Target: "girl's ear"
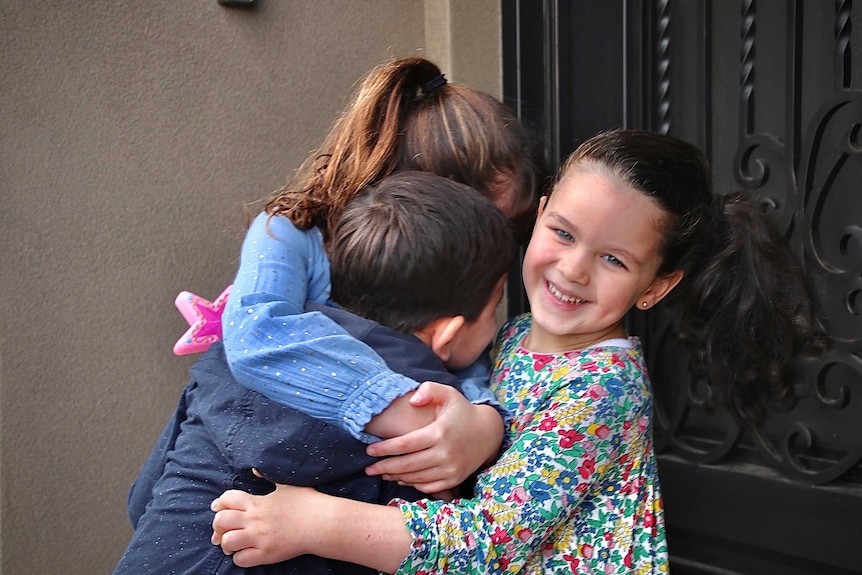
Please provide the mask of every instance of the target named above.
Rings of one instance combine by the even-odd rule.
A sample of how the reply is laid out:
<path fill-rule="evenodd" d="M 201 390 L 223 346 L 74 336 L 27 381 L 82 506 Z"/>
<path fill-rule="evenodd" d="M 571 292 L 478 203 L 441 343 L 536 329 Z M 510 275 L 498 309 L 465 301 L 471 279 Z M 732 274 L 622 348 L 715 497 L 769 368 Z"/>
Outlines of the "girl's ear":
<path fill-rule="evenodd" d="M 420 330 L 415 335 L 424 341 L 440 359 L 444 363 L 450 360 L 451 353 L 451 346 L 454 339 L 459 330 L 466 324 L 466 320 L 464 316 L 441 317 Z"/>
<path fill-rule="evenodd" d="M 637 307 L 643 310 L 649 309 L 658 303 L 677 286 L 682 279 L 684 274 L 680 269 L 664 276 L 657 277 L 639 299 Z"/>

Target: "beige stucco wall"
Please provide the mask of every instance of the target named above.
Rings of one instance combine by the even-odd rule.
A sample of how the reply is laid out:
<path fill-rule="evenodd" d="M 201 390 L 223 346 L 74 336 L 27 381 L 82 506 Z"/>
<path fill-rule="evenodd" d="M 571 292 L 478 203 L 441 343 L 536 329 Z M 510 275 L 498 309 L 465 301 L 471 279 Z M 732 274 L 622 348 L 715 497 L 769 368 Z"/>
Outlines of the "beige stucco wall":
<path fill-rule="evenodd" d="M 224 8 L 214 0 L 101 1 L 81 2 L 3 2 L 0 9 L 0 326 L 0 571 L 6 575 L 26 573 L 109 574 L 132 533 L 125 515 L 126 491 L 175 404 L 193 359 L 171 355 L 172 344 L 187 327 L 172 303 L 181 288 L 214 298 L 231 279 L 244 223 L 241 206 L 275 189 L 321 137 L 357 79 L 376 62 L 427 48 L 426 55 L 442 63 L 449 77 L 496 93 L 500 90 L 499 3 L 495 0 L 261 0 L 252 11 Z"/>

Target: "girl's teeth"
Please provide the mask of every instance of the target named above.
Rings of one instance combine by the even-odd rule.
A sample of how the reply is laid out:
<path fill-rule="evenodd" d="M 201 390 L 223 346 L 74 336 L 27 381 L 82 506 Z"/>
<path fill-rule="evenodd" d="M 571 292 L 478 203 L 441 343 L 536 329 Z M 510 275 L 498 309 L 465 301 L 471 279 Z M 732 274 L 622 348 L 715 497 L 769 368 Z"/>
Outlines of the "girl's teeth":
<path fill-rule="evenodd" d="M 585 303 L 585 300 L 580 299 L 566 296 L 562 294 L 556 287 L 549 283 L 548 284 L 549 289 L 553 295 L 565 303 L 572 304 L 580 304 Z"/>

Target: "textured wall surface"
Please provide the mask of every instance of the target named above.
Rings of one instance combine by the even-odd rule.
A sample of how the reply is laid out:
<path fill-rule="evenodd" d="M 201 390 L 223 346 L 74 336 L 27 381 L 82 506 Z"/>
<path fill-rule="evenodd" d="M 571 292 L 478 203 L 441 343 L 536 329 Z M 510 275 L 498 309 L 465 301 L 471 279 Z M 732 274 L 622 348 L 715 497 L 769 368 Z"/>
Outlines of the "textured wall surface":
<path fill-rule="evenodd" d="M 447 76 L 499 93 L 499 9 L 496 1 L 390 0 L 258 0 L 255 10 L 229 9 L 210 1 L 152 0 L 148 2 L 5 2 L 0 7 L 0 288 L 0 568 L 3 573 L 110 573 L 132 533 L 124 512 L 127 490 L 174 406 L 192 358 L 172 356 L 171 347 L 187 326 L 172 304 L 177 292 L 185 288 L 214 299 L 231 280 L 244 227 L 243 205 L 275 190 L 319 141 L 359 77 L 377 62 L 422 50 L 429 35 L 428 56 L 452 67 Z M 465 30 L 464 13 L 477 24 Z"/>

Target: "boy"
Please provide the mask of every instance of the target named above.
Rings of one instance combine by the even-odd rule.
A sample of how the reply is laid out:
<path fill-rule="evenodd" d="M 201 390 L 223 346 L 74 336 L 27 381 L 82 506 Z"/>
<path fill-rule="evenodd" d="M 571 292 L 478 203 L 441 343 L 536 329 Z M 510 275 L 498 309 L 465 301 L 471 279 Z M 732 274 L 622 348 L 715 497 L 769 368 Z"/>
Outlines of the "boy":
<path fill-rule="evenodd" d="M 372 346 L 390 367 L 417 381 L 435 381 L 458 387 L 460 382 L 449 372 L 472 364 L 496 334 L 494 314 L 516 248 L 509 222 L 493 204 L 471 188 L 428 173 L 406 172 L 392 176 L 350 201 L 333 233 L 330 245 L 332 300 L 341 306 L 318 306 L 314 308 L 332 317 L 350 333 Z M 422 495 L 414 489 L 364 474 L 364 469 L 374 460 L 365 454 L 365 445 L 341 429 L 271 401 L 237 383 L 229 372 L 221 345 L 216 343 L 192 369 L 192 379 L 185 389 L 167 434 L 168 444 L 156 448 L 167 455 L 152 488 L 152 498 L 141 516 L 132 518 L 136 531 L 114 574 L 217 573 L 372 573 L 367 568 L 305 555 L 282 564 L 241 569 L 209 542 L 212 516 L 209 503 L 227 489 L 240 489 L 259 494 L 272 490 L 271 482 L 313 486 L 326 493 L 382 504 L 396 497 L 416 500 Z M 257 469 L 266 479 L 258 478 L 251 469 Z M 325 366 L 328 374 L 338 366 Z"/>

